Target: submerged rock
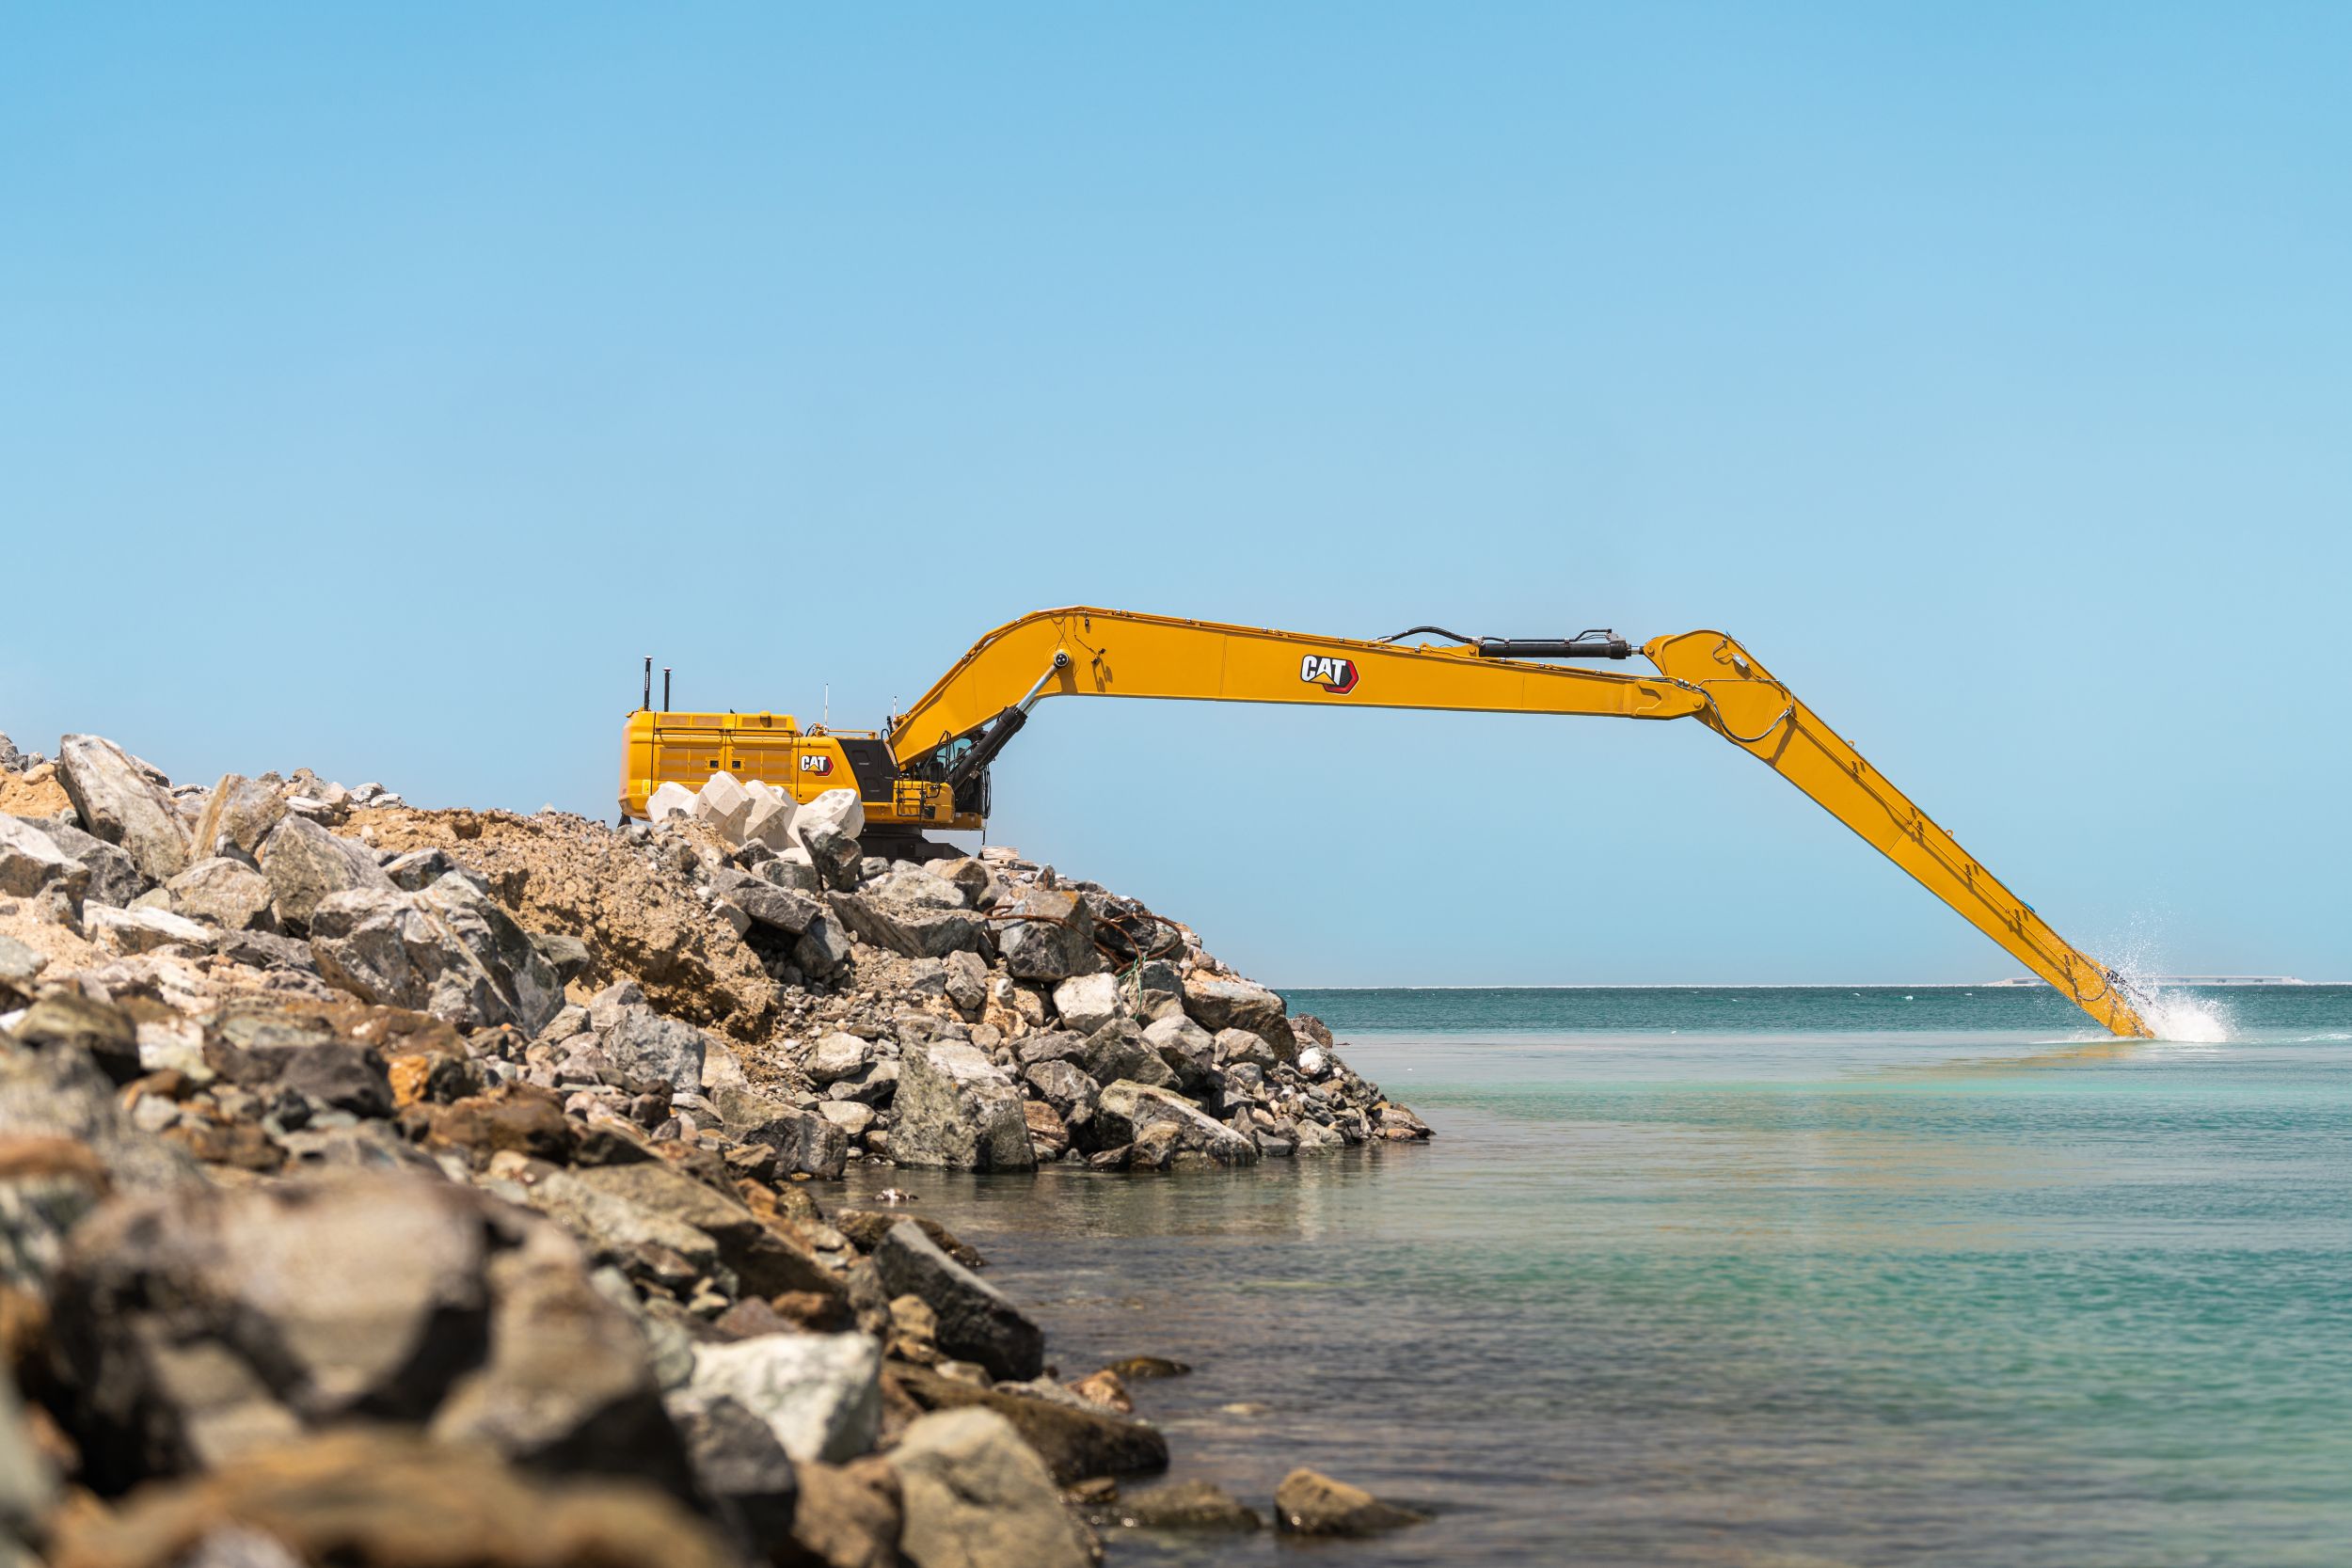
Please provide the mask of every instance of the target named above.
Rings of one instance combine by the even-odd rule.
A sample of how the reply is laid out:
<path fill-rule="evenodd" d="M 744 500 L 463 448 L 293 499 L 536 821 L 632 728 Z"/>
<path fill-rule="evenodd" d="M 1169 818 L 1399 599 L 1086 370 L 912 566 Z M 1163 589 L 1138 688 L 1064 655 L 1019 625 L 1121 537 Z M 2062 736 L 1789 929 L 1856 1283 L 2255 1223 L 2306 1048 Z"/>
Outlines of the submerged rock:
<path fill-rule="evenodd" d="M 1382 1502 L 1364 1490 L 1333 1479 L 1303 1466 L 1288 1473 L 1274 1494 L 1277 1526 L 1285 1532 L 1317 1536 L 1361 1537 L 1427 1521 L 1429 1515 Z"/>

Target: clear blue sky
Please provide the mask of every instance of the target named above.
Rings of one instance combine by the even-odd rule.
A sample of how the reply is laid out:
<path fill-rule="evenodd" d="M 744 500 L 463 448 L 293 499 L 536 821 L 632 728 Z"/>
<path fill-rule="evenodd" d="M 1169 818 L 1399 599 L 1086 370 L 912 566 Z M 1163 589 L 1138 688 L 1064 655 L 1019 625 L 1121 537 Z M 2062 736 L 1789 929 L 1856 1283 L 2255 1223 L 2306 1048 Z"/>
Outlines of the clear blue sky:
<path fill-rule="evenodd" d="M 183 778 L 301 765 L 439 802 L 611 813 L 618 733 L 646 652 L 677 668 L 681 704 L 792 710 L 867 722 L 918 691 L 977 635 L 1026 608 L 1080 601 L 1369 637 L 1423 620 L 1492 634 L 1731 629 L 2075 941 L 2174 967 L 2352 976 L 2344 689 L 2352 452 L 2352 12 L 2340 6 L 1348 6 L 10 7 L 0 33 L 0 727 L 43 751 L 66 729 L 108 733 Z M 1069 702 L 1047 705 L 998 769 L 996 835 L 1195 921 L 1223 956 L 1284 984 L 1984 978 L 2016 966 L 1794 792 L 1698 727 Z"/>

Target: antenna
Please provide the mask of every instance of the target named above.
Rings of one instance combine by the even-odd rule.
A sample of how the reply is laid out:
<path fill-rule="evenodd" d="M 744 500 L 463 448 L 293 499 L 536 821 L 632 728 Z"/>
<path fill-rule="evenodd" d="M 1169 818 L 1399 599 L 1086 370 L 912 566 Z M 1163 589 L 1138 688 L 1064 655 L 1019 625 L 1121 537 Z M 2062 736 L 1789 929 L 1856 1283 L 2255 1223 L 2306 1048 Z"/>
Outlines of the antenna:
<path fill-rule="evenodd" d="M 643 708 L 651 709 L 652 680 L 652 657 L 648 654 L 644 658 Z"/>
<path fill-rule="evenodd" d="M 671 667 L 664 666 L 663 671 L 663 711 L 671 711 Z"/>
<path fill-rule="evenodd" d="M 830 688 L 829 682 L 824 684 L 823 692 L 823 703 L 821 712 L 820 721 L 829 727 L 829 708 Z"/>

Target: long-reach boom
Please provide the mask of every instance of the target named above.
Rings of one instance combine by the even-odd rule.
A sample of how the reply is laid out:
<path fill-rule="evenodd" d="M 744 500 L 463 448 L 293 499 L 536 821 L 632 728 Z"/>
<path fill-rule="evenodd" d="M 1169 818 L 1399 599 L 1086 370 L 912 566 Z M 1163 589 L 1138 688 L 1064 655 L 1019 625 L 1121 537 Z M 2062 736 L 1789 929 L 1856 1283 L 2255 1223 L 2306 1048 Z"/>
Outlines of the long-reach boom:
<path fill-rule="evenodd" d="M 643 816 L 651 791 L 665 780 L 696 785 L 713 770 L 763 778 L 803 800 L 843 784 L 836 766 L 852 774 L 871 824 L 882 829 L 979 828 L 988 811 L 987 768 L 1043 697 L 1068 695 L 1303 704 L 1652 719 L 1693 718 L 1778 772 L 2117 1036 L 2149 1035 L 2118 975 L 2071 945 L 1729 637 L 1707 630 L 1654 639 L 1639 648 L 1659 674 L 1591 670 L 1541 659 L 1627 659 L 1635 649 L 1608 631 L 1564 639 L 1467 639 L 1426 626 L 1389 640 L 1364 641 L 1082 607 L 1035 611 L 985 636 L 880 736 L 800 728 L 789 715 L 634 713 L 621 781 L 623 811 Z M 1406 644 L 1402 638 L 1422 633 L 1447 640 Z"/>

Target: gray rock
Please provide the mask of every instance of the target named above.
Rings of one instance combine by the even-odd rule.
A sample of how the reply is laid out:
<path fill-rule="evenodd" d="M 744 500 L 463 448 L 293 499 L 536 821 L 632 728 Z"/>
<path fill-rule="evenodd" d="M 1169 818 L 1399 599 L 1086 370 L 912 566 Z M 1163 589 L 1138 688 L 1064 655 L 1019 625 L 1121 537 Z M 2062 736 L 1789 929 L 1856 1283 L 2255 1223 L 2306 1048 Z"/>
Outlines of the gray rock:
<path fill-rule="evenodd" d="M 1093 944 L 1093 924 L 1091 914 L 1077 895 L 1058 890 L 1027 888 L 994 911 L 1012 918 L 996 931 L 996 943 L 1009 974 L 1022 979 L 1057 981 L 1099 968 L 1100 960 Z"/>
<path fill-rule="evenodd" d="M 692 1227 L 716 1243 L 719 1260 L 737 1273 L 746 1292 L 768 1296 L 785 1291 L 809 1291 L 838 1297 L 843 1286 L 816 1258 L 778 1235 L 736 1196 L 723 1194 L 661 1163 L 639 1163 L 575 1170 L 574 1177 L 593 1192 L 634 1206 L 645 1214 Z"/>
<path fill-rule="evenodd" d="M 1063 1508 L 1050 1472 L 1006 1418 L 988 1409 L 971 1408 L 927 1414 L 912 1423 L 888 1459 L 898 1476 L 903 1515 L 899 1550 L 915 1568 L 1088 1568 L 1093 1559 L 1081 1529 Z"/>
<path fill-rule="evenodd" d="M 834 893 L 828 896 L 832 911 L 860 941 L 912 958 L 939 958 L 955 951 L 986 952 L 989 941 L 987 922 L 969 911 L 892 900 L 866 894 Z"/>
<path fill-rule="evenodd" d="M 1141 1031 L 1130 1021 L 1120 1019 L 1103 1026 L 1086 1040 L 1083 1061 L 1089 1075 L 1104 1086 L 1124 1080 L 1156 1086 L 1175 1084 L 1176 1076 L 1154 1049 L 1145 1043 Z"/>
<path fill-rule="evenodd" d="M 191 834 L 173 803 L 167 779 L 159 771 L 100 736 L 73 735 L 61 738 L 57 775 L 87 832 L 123 849 L 150 881 L 164 881 L 184 869 L 191 860 Z"/>
<path fill-rule="evenodd" d="M 210 928 L 165 910 L 152 908 L 119 909 L 91 905 L 85 907 L 84 934 L 102 949 L 120 954 L 143 954 L 172 946 L 202 951 L 210 948 L 215 933 Z"/>
<path fill-rule="evenodd" d="M 835 1032 L 821 1038 L 801 1064 L 811 1083 L 819 1086 L 862 1075 L 874 1060 L 874 1047 L 866 1039 L 843 1032 Z"/>
<path fill-rule="evenodd" d="M 1048 1058 L 1025 1068 L 1024 1077 L 1070 1126 L 1082 1126 L 1091 1119 L 1099 1100 L 1099 1085 L 1081 1068 L 1067 1060 Z"/>
<path fill-rule="evenodd" d="M 1055 988 L 1053 998 L 1056 1010 L 1065 1026 L 1089 1036 L 1125 1014 L 1118 979 L 1109 974 L 1098 973 L 1066 979 Z"/>
<path fill-rule="evenodd" d="M 777 1114 L 738 1133 L 739 1141 L 768 1147 L 774 1149 L 780 1172 L 802 1173 L 822 1180 L 838 1180 L 847 1164 L 849 1132 L 831 1117 L 792 1107 L 780 1107 Z"/>
<path fill-rule="evenodd" d="M 20 990 L 26 990 L 47 965 L 48 959 L 37 951 L 13 938 L 0 935 L 0 984 L 15 988 Z"/>
<path fill-rule="evenodd" d="M 756 924 L 796 939 L 803 935 L 826 908 L 818 899 L 761 878 L 734 872 L 719 884 L 724 894 Z"/>
<path fill-rule="evenodd" d="M 259 861 L 271 891 L 273 905 L 279 926 L 292 935 L 308 936 L 310 917 L 321 901 L 333 894 L 358 891 L 397 892 L 393 883 L 362 845 L 338 838 L 307 817 L 288 816 L 278 825 L 262 846 Z"/>
<path fill-rule="evenodd" d="M 232 961 L 258 969 L 275 969 L 316 974 L 316 965 L 309 942 L 268 932 L 248 930 L 223 934 L 215 950 Z"/>
<path fill-rule="evenodd" d="M 840 923 L 828 914 L 819 914 L 811 921 L 808 927 L 793 947 L 793 963 L 808 975 L 821 979 L 834 974 L 849 961 L 853 951 L 849 935 Z"/>
<path fill-rule="evenodd" d="M 528 932 L 530 942 L 555 974 L 559 990 L 585 972 L 594 963 L 593 954 L 585 942 L 576 936 L 561 933 Z"/>
<path fill-rule="evenodd" d="M 981 1170 L 1033 1169 L 1036 1162 L 1019 1088 L 983 1052 L 969 1044 L 946 1042 L 910 1047 L 902 1053 L 894 1111 L 897 1120 L 890 1138 L 890 1156 L 902 1164 Z"/>
<path fill-rule="evenodd" d="M 49 1516 L 58 1498 L 58 1480 L 54 1464 L 27 1427 L 14 1376 L 0 1376 L 0 1563 L 9 1568 L 25 1568 L 39 1561 L 27 1545 L 46 1533 Z M 0 749 L 13 752 L 0 735 Z"/>
<path fill-rule="evenodd" d="M 26 756 L 5 733 L 0 733 L 0 771 L 10 772 L 22 772 L 38 764 Z"/>
<path fill-rule="evenodd" d="M 1275 1066 L 1279 1058 L 1272 1046 L 1260 1036 L 1245 1029 L 1225 1029 L 1215 1036 L 1215 1059 L 1221 1065 L 1230 1067 L 1246 1064 L 1263 1071 Z"/>
<path fill-rule="evenodd" d="M 432 1421 L 439 1432 L 486 1440 L 516 1455 L 605 1470 L 662 1476 L 665 1424 L 640 1341 L 625 1317 L 588 1289 L 576 1246 L 542 1221 L 450 1182 L 393 1176 L 350 1175 L 238 1189 L 194 1188 L 125 1196 L 90 1217 L 74 1235 L 58 1286 L 57 1341 L 80 1396 L 72 1403 L 87 1478 L 110 1492 L 149 1476 L 177 1474 L 347 1420 Z M 683 1455 L 671 1433 L 668 1467 L 683 1481 Z"/>
<path fill-rule="evenodd" d="M 112 907 L 126 907 L 144 894 L 151 884 L 123 849 L 95 837 L 60 815 L 28 824 L 44 832 L 58 849 L 82 864 L 88 872 L 88 883 L 81 896 L 87 901 Z"/>
<path fill-rule="evenodd" d="M 1382 1502 L 1367 1492 L 1303 1467 L 1291 1471 L 1277 1487 L 1274 1498 L 1277 1527 L 1284 1532 L 1330 1537 L 1361 1537 L 1425 1521 L 1427 1515 Z"/>
<path fill-rule="evenodd" d="M 873 1260 L 889 1296 L 913 1294 L 922 1299 L 937 1317 L 934 1340 L 946 1355 L 977 1363 L 995 1378 L 1020 1380 L 1037 1376 L 1043 1367 L 1043 1331 L 997 1290 L 951 1258 L 911 1218 L 894 1225 L 874 1250 Z"/>
<path fill-rule="evenodd" d="M 451 873 L 416 895 L 386 887 L 330 893 L 312 907 L 309 921 L 313 957 L 326 979 L 369 1001 L 422 1010 L 465 1026 L 513 1024 L 532 1036 L 564 1005 L 559 979 L 523 929 L 470 879 Z M 291 817 L 269 841 L 274 849 L 300 819 Z M 700 1057 L 681 1088 L 699 1088 Z"/>
<path fill-rule="evenodd" d="M 1120 977 L 1121 995 L 1130 1014 L 1146 1026 L 1168 1016 L 1181 1016 L 1184 1012 L 1184 992 L 1182 979 L 1172 963 L 1155 959 L 1136 964 Z"/>
<path fill-rule="evenodd" d="M 702 1031 L 640 1003 L 610 1008 L 592 1008 L 592 1021 L 601 1036 L 603 1047 L 620 1071 L 633 1079 L 665 1081 L 677 1094 L 700 1091 L 709 1040 Z"/>
<path fill-rule="evenodd" d="M 977 1019 L 984 1010 L 988 998 L 989 969 L 978 955 L 970 951 L 948 954 L 943 961 L 943 989 L 951 1005 L 967 1019 Z"/>
<path fill-rule="evenodd" d="M 216 856 L 199 860 L 165 884 L 172 911 L 188 918 L 204 921 L 224 930 L 274 929 L 276 922 L 272 908 L 272 891 L 266 879 L 251 865 L 232 858 Z"/>
<path fill-rule="evenodd" d="M 794 847 L 782 850 L 774 858 L 762 862 L 757 868 L 758 875 L 773 884 L 793 892 L 815 897 L 820 897 L 825 890 L 824 880 L 805 850 Z"/>
<path fill-rule="evenodd" d="M 1122 1143 L 1140 1143 L 1155 1126 L 1171 1129 L 1157 1140 L 1167 1144 L 1171 1164 L 1248 1164 L 1258 1162 L 1261 1153 L 1255 1142 L 1208 1117 L 1196 1104 L 1168 1090 L 1129 1080 L 1111 1084 L 1103 1090 L 1094 1119 L 1094 1134 L 1105 1147 Z"/>
<path fill-rule="evenodd" d="M 1297 1048 L 1282 1000 L 1272 990 L 1245 980 L 1197 973 L 1184 981 L 1185 1011 L 1212 1034 L 1231 1028 L 1247 1029 L 1263 1037 L 1284 1061 L 1295 1057 Z"/>
<path fill-rule="evenodd" d="M 871 1336 L 850 1334 L 768 1334 L 731 1342 L 696 1344 L 687 1393 L 701 1401 L 729 1399 L 760 1418 L 792 1460 L 838 1463 L 872 1450 L 881 1431 L 880 1345 Z"/>
<path fill-rule="evenodd" d="M 790 1537 L 799 1493 L 794 1464 L 768 1423 L 731 1397 L 705 1398 L 682 1392 L 668 1400 L 668 1408 L 685 1442 L 701 1492 L 716 1504 L 723 1520 L 741 1540 L 755 1544 L 784 1542 Z"/>
<path fill-rule="evenodd" d="M 1086 1054 L 1087 1037 L 1072 1031 L 1048 1031 L 1029 1036 L 1023 1039 L 1017 1049 L 1017 1058 L 1025 1067 L 1047 1061 L 1063 1061 L 1083 1062 Z"/>
<path fill-rule="evenodd" d="M 23 818 L 0 815 L 0 895 L 27 899 L 55 887 L 71 904 L 79 905 L 89 888 L 90 869 L 61 848 L 42 828 Z"/>
<path fill-rule="evenodd" d="M 1153 1049 L 1176 1078 L 1179 1088 L 1188 1095 L 1201 1095 L 1217 1086 L 1217 1050 L 1216 1037 L 1179 1011 L 1151 1023 L 1143 1032 L 1144 1043 Z"/>

